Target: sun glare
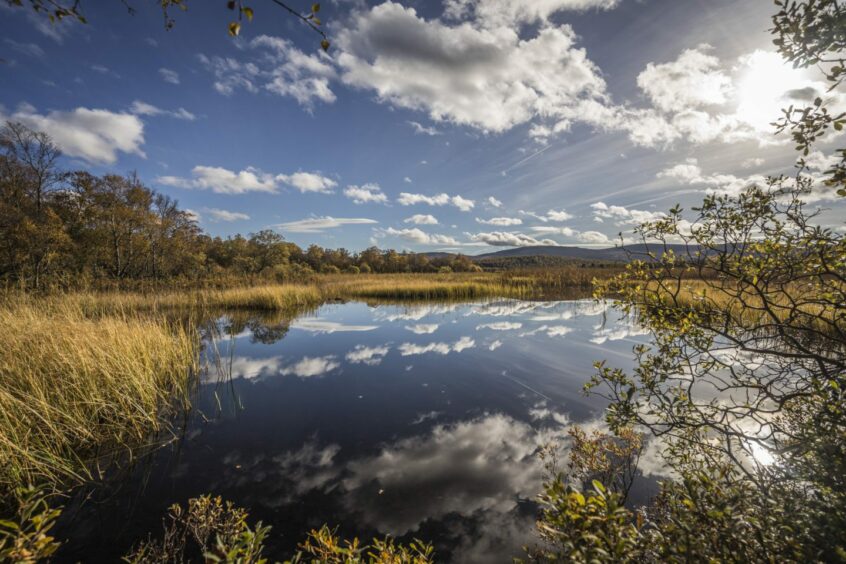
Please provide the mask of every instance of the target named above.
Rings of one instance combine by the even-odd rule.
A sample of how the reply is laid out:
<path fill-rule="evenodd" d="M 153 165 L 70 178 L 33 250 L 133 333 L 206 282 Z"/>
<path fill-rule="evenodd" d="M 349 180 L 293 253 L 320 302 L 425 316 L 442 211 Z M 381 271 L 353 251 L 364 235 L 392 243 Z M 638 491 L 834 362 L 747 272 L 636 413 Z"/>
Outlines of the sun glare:
<path fill-rule="evenodd" d="M 784 61 L 777 53 L 758 50 L 742 59 L 741 64 L 740 78 L 737 85 L 737 114 L 739 118 L 759 130 L 769 130 L 771 123 L 781 115 L 781 109 L 792 101 L 801 101 L 799 91 L 812 86 L 813 83 L 802 69 L 795 69 Z"/>

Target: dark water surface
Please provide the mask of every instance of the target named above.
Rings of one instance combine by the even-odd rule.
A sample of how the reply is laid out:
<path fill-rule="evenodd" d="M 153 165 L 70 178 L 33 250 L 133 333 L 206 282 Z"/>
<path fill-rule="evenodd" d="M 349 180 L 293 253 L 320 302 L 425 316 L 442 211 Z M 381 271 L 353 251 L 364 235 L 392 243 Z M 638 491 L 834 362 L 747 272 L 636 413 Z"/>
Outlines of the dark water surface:
<path fill-rule="evenodd" d="M 243 327 L 224 317 L 219 323 L 223 335 L 216 340 L 224 371 L 211 370 L 202 383 L 183 439 L 156 452 L 119 482 L 100 490 L 84 502 L 70 503 L 59 532 L 72 537 L 61 554 L 61 561 L 115 561 L 148 532 L 158 535 L 168 506 L 205 493 L 220 495 L 250 510 L 251 518 L 271 525 L 270 561 L 289 556 L 309 529 L 325 523 L 339 526 L 339 533 L 367 538 L 388 533 L 404 539 L 416 537 L 434 542 L 440 562 L 506 562 L 534 540 L 535 497 L 541 489 L 542 467 L 537 455 L 538 447 L 565 435 L 568 423 L 598 421 L 604 405 L 598 398 L 582 396 L 581 387 L 593 373 L 592 361 L 606 359 L 615 366 L 631 367 L 631 346 L 646 339 L 644 332 L 613 309 L 589 300 L 542 302 L 503 300 L 482 303 L 371 306 L 361 303 L 330 304 L 288 324 L 254 322 Z"/>

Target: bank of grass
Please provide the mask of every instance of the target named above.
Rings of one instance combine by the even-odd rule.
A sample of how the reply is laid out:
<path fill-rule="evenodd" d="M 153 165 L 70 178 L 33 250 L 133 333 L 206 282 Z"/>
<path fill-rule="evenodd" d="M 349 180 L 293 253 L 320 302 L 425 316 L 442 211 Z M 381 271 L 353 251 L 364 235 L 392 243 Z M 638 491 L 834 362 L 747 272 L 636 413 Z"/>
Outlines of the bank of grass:
<path fill-rule="evenodd" d="M 194 331 L 156 316 L 123 313 L 93 318 L 73 303 L 47 305 L 22 300 L 18 303 L 4 303 L 0 311 L 0 405 L 0 497 L 8 497 L 19 485 L 36 484 L 52 487 L 66 486 L 88 480 L 116 457 L 124 458 L 147 445 L 158 434 L 168 429 L 168 421 L 177 409 L 187 405 L 191 382 L 196 372 L 198 340 Z"/>

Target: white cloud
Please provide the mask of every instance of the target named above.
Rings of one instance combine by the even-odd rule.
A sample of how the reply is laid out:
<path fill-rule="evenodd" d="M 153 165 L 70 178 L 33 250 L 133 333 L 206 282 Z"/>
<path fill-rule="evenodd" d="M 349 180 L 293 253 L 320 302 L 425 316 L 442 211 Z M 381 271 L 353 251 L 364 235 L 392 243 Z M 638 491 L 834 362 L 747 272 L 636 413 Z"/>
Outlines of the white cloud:
<path fill-rule="evenodd" d="M 689 158 L 684 162 L 671 166 L 661 171 L 657 175 L 658 178 L 669 178 L 688 183 L 696 182 L 702 175 L 702 171 L 698 164 L 697 158 Z"/>
<path fill-rule="evenodd" d="M 555 210 L 551 209 L 545 214 L 540 214 L 533 212 L 523 210 L 519 210 L 518 213 L 522 215 L 534 218 L 545 223 L 550 221 L 555 222 L 559 222 L 566 221 L 573 218 L 573 216 L 565 210 Z"/>
<path fill-rule="evenodd" d="M 470 239 L 475 242 L 480 242 L 495 246 L 512 246 L 517 247 L 547 245 L 556 247 L 558 243 L 550 239 L 545 239 L 539 240 L 529 235 L 521 233 L 505 232 L 482 232 L 484 233 L 470 234 Z"/>
<path fill-rule="evenodd" d="M 726 102 L 732 90 L 732 79 L 720 69 L 720 62 L 718 58 L 707 53 L 711 48 L 707 45 L 701 45 L 697 48 L 684 50 L 675 61 L 661 64 L 649 63 L 637 78 L 637 84 L 657 108 L 665 112 L 675 112 L 712 105 L 720 105 Z"/>
<path fill-rule="evenodd" d="M 434 196 L 430 196 L 419 194 L 402 192 L 396 201 L 401 205 L 406 206 L 418 204 L 426 204 L 432 206 L 439 206 L 452 205 L 463 211 L 470 211 L 476 205 L 473 200 L 466 199 L 458 195 L 450 196 L 445 193 L 441 193 Z"/>
<path fill-rule="evenodd" d="M 345 196 L 353 200 L 354 203 L 361 204 L 370 202 L 377 203 L 387 203 L 387 196 L 381 190 L 378 184 L 369 183 L 362 186 L 349 185 L 344 191 Z"/>
<path fill-rule="evenodd" d="M 424 345 L 418 345 L 410 343 L 403 343 L 398 348 L 402 356 L 419 355 L 434 352 L 445 356 L 451 352 L 461 352 L 466 349 L 475 347 L 475 342 L 472 338 L 464 336 L 451 345 L 443 342 L 435 342 Z"/>
<path fill-rule="evenodd" d="M 281 230 L 296 233 L 318 233 L 328 229 L 338 228 L 347 225 L 377 224 L 379 221 L 365 218 L 335 218 L 327 216 L 323 217 L 311 218 L 279 224 L 277 227 Z"/>
<path fill-rule="evenodd" d="M 502 346 L 503 342 L 500 340 L 496 340 L 492 342 L 491 342 L 488 348 L 489 348 L 490 351 L 494 351 L 497 349 Z"/>
<path fill-rule="evenodd" d="M 388 353 L 390 349 L 387 345 L 373 347 L 369 347 L 362 345 L 357 345 L 353 350 L 347 353 L 345 357 L 348 362 L 355 364 L 364 364 L 370 366 L 379 365 Z"/>
<path fill-rule="evenodd" d="M 139 100 L 135 100 L 130 107 L 130 112 L 135 115 L 152 116 L 167 116 L 183 120 L 194 121 L 197 117 L 192 113 L 181 107 L 176 110 L 165 110 Z"/>
<path fill-rule="evenodd" d="M 118 113 L 100 109 L 91 109 L 80 107 L 70 111 L 51 111 L 45 114 L 39 114 L 35 108 L 28 104 L 22 104 L 10 115 L 5 115 L 0 107 L 0 121 L 14 121 L 19 122 L 34 130 L 47 133 L 66 155 L 80 158 L 92 163 L 112 164 L 117 161 L 118 153 L 135 154 L 142 157 L 146 156 L 141 148 L 144 142 L 144 124 L 138 117 L 129 113 Z"/>
<path fill-rule="evenodd" d="M 397 230 L 393 228 L 389 228 L 384 231 L 387 235 L 397 236 L 414 243 L 426 245 L 458 245 L 459 243 L 453 237 L 439 234 L 431 234 L 424 232 L 418 228 L 410 228 Z"/>
<path fill-rule="evenodd" d="M 406 121 L 414 130 L 416 134 L 422 134 L 432 136 L 440 135 L 442 133 L 434 127 L 428 127 L 423 125 L 418 122 L 414 121 Z"/>
<path fill-rule="evenodd" d="M 559 115 L 567 108 L 573 108 L 579 99 L 604 98 L 605 84 L 597 67 L 587 58 L 585 50 L 575 47 L 576 36 L 570 25 L 543 26 L 533 38 L 522 39 L 514 28 L 503 27 L 482 29 L 466 24 L 450 25 L 438 20 L 425 20 L 413 9 L 389 1 L 355 15 L 334 41 L 340 52 L 337 59 L 342 69 L 342 80 L 350 85 L 375 91 L 381 101 L 400 107 L 425 111 L 434 120 L 466 125 L 485 131 L 502 132 L 534 118 Z"/>
<path fill-rule="evenodd" d="M 277 190 L 277 185 L 272 175 L 266 174 L 252 167 L 236 172 L 224 168 L 198 165 L 192 169 L 192 179 L 173 176 L 160 176 L 156 178 L 156 182 L 163 185 L 185 188 L 204 189 L 223 194 L 241 194 L 249 192 L 267 192 L 272 193 Z"/>
<path fill-rule="evenodd" d="M 305 356 L 299 362 L 286 366 L 280 370 L 281 374 L 286 375 L 294 375 L 303 378 L 321 376 L 340 367 L 340 363 L 336 359 L 335 355 L 328 355 L 321 357 L 311 357 Z"/>
<path fill-rule="evenodd" d="M 349 324 L 317 318 L 297 318 L 289 325 L 293 328 L 320 334 L 332 334 L 338 332 L 364 332 L 373 331 L 379 327 L 375 325 L 355 325 Z"/>
<path fill-rule="evenodd" d="M 337 182 L 317 172 L 304 172 L 300 171 L 289 175 L 283 174 L 277 175 L 275 179 L 280 182 L 284 183 L 297 189 L 302 193 L 321 193 L 328 194 L 333 192 L 332 188 L 337 187 Z"/>
<path fill-rule="evenodd" d="M 445 17 L 460 20 L 471 18 L 478 25 L 485 27 L 498 27 L 505 26 L 512 27 L 522 24 L 529 24 L 548 21 L 549 17 L 558 11 L 582 11 L 592 9 L 610 9 L 616 7 L 622 0 L 536 0 L 529 2 L 520 2 L 512 0 L 445 0 Z"/>
<path fill-rule="evenodd" d="M 410 223 L 420 225 L 433 225 L 438 224 L 438 220 L 432 215 L 426 214 L 417 214 L 405 219 L 403 223 Z"/>
<path fill-rule="evenodd" d="M 623 206 L 613 205 L 608 205 L 603 202 L 598 202 L 591 205 L 594 216 L 603 219 L 607 219 L 614 220 L 617 226 L 626 225 L 639 225 L 643 223 L 655 221 L 665 216 L 664 212 L 655 212 L 644 210 L 629 209 Z"/>
<path fill-rule="evenodd" d="M 217 92 L 229 96 L 239 89 L 254 93 L 262 89 L 278 95 L 292 97 L 305 108 L 311 108 L 316 102 L 333 103 L 336 98 L 329 85 L 330 81 L 335 75 L 335 71 L 327 56 L 320 52 L 310 55 L 298 49 L 289 40 L 265 35 L 261 35 L 246 44 L 246 48 L 258 52 L 260 56 L 253 61 L 243 62 L 231 57 L 224 57 L 199 55 L 199 60 L 215 78 L 214 87 Z"/>
<path fill-rule="evenodd" d="M 496 218 L 486 219 L 476 218 L 476 222 L 482 224 L 500 226 L 508 226 L 521 225 L 523 221 L 518 218 L 500 217 L 494 217 Z"/>
<path fill-rule="evenodd" d="M 491 196 L 489 197 L 488 198 L 488 203 L 495 208 L 499 208 L 503 206 L 503 203 L 499 200 L 492 196 Z"/>
<path fill-rule="evenodd" d="M 177 85 L 180 84 L 180 78 L 178 72 L 167 68 L 161 68 L 157 71 L 163 80 L 168 83 Z"/>
<path fill-rule="evenodd" d="M 405 326 L 405 329 L 410 331 L 416 334 L 432 334 L 439 328 L 439 324 L 417 324 L 413 325 Z"/>
<path fill-rule="evenodd" d="M 657 174 L 657 178 L 667 178 L 692 185 L 704 185 L 706 193 L 714 193 L 732 195 L 736 195 L 752 185 L 765 186 L 766 178 L 760 174 L 756 174 L 741 178 L 731 174 L 704 174 L 695 158 L 689 158 L 685 162 L 668 167 Z"/>
<path fill-rule="evenodd" d="M 250 219 L 249 215 L 242 213 L 213 208 L 205 208 L 203 211 L 212 217 L 214 221 L 230 222 Z"/>
<path fill-rule="evenodd" d="M 476 326 L 476 330 L 487 329 L 495 331 L 504 331 L 517 330 L 522 328 L 522 323 L 518 322 L 492 322 L 494 323 L 481 324 Z"/>

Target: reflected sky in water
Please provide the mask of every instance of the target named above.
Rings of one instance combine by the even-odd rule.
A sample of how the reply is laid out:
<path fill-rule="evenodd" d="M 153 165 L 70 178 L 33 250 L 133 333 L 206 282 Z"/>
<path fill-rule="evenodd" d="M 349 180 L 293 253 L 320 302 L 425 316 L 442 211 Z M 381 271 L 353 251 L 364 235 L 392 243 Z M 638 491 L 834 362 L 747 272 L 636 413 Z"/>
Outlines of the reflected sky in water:
<path fill-rule="evenodd" d="M 477 303 L 394 306 L 357 303 L 331 304 L 289 323 L 220 319 L 216 345 L 223 369 L 205 374 L 183 440 L 163 449 L 107 494 L 69 509 L 75 538 L 63 558 L 111 559 L 149 531 L 158 532 L 166 507 L 203 493 L 214 493 L 250 509 L 252 517 L 272 526 L 271 555 L 278 560 L 289 555 L 308 530 L 325 522 L 339 526 L 342 535 L 416 537 L 434 541 L 441 562 L 506 562 L 534 540 L 535 498 L 541 487 L 542 471 L 537 448 L 564 436 L 571 422 L 595 422 L 605 404 L 580 392 L 596 360 L 606 359 L 615 366 L 631 367 L 631 346 L 647 339 L 644 329 L 612 308 L 589 300 L 548 302 L 501 300 Z"/>

